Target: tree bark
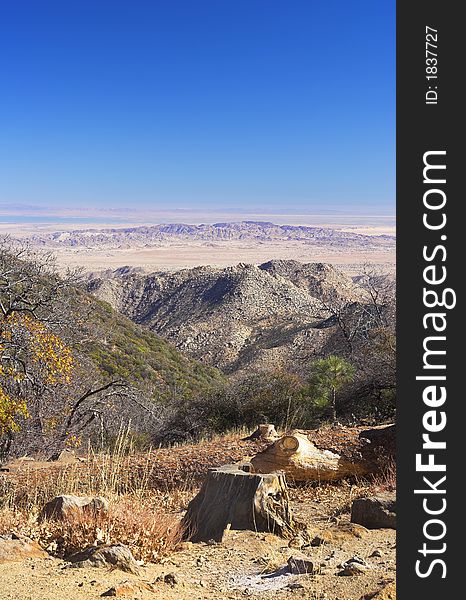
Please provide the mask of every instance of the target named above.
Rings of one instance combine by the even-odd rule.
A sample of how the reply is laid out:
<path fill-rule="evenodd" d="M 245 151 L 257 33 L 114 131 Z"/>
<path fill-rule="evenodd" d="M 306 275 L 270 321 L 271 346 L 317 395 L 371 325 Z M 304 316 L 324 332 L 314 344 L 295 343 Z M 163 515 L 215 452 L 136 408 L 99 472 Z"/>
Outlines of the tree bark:
<path fill-rule="evenodd" d="M 240 530 L 265 531 L 284 537 L 291 537 L 295 527 L 290 508 L 285 478 L 283 474 L 259 474 L 247 472 L 236 465 L 225 465 L 221 467 L 210 469 L 199 493 L 190 503 L 182 523 L 185 532 L 184 537 L 194 542 L 214 540 L 221 541 L 228 529 Z"/>
<path fill-rule="evenodd" d="M 336 392 L 335 388 L 332 388 L 332 422 L 335 423 L 336 419 Z"/>

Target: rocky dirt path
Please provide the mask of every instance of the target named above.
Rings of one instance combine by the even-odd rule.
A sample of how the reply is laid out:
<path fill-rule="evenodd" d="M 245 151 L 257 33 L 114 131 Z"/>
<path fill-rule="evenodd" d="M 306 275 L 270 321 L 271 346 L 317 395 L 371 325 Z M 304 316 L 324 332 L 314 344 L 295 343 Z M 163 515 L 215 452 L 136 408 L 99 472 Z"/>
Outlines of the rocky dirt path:
<path fill-rule="evenodd" d="M 357 600 L 380 589 L 395 578 L 395 532 L 391 530 L 366 530 L 358 526 L 351 526 L 345 516 L 340 522 L 328 525 L 321 518 L 316 520 L 315 533 L 327 541 L 319 547 L 304 547 L 303 552 L 309 556 L 320 572 L 315 575 L 290 575 L 281 570 L 289 557 L 298 550 L 289 547 L 286 541 L 273 535 L 250 532 L 229 532 L 222 544 L 186 544 L 162 564 L 144 566 L 140 576 L 94 568 L 66 568 L 66 563 L 55 558 L 27 559 L 23 562 L 0 565 L 0 598 L 7 600 L 87 600 L 100 598 L 104 594 L 144 600 L 156 598 L 171 600 L 214 600 L 241 598 L 248 596 L 260 598 L 307 598 L 315 600 Z M 365 560 L 369 567 L 363 574 L 350 576 L 337 575 L 341 570 L 338 565 L 356 555 Z M 115 593 L 108 591 L 115 587 Z"/>

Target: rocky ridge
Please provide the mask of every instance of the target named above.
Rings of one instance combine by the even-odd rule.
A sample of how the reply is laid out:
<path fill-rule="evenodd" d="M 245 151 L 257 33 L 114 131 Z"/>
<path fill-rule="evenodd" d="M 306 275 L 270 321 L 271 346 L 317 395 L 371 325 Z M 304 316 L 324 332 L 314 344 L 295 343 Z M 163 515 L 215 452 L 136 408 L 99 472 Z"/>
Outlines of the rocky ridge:
<path fill-rule="evenodd" d="M 322 350 L 328 339 L 330 331 L 327 312 L 321 301 L 330 298 L 346 303 L 364 301 L 364 292 L 360 285 L 331 265 L 320 263 L 303 264 L 293 260 L 276 260 L 257 265 L 245 264 L 224 268 L 200 267 L 172 272 L 141 273 L 122 269 L 90 279 L 88 290 L 137 323 L 145 326 L 172 343 L 182 352 L 205 363 L 217 366 L 230 374 L 246 367 L 285 367 L 289 361 L 306 362 Z"/>

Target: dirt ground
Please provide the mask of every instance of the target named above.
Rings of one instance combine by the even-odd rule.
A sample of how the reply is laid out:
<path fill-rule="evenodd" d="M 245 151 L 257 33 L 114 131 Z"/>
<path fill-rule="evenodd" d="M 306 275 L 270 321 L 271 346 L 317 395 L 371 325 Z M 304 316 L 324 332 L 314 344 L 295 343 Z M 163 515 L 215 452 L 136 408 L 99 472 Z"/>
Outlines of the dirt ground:
<path fill-rule="evenodd" d="M 170 600 L 217 600 L 250 597 L 279 599 L 288 598 L 307 598 L 315 600 L 357 600 L 380 589 L 395 578 L 395 532 L 391 530 L 365 530 L 359 526 L 350 527 L 348 516 L 343 516 L 338 523 L 331 523 L 319 503 L 295 502 L 294 509 L 296 516 L 310 525 L 313 533 L 324 535 L 329 539 L 323 546 L 302 548 L 302 552 L 310 557 L 318 571 L 317 575 L 290 575 L 281 570 L 289 557 L 297 552 L 288 542 L 273 535 L 246 531 L 230 531 L 221 544 L 186 544 L 162 564 L 144 566 L 140 576 L 96 568 L 68 568 L 65 562 L 56 558 L 28 559 L 22 562 L 0 565 L 0 599 L 11 600 L 51 600 L 66 599 L 87 600 L 99 598 L 111 588 L 130 582 L 123 597 L 140 599 L 159 598 Z M 339 576 L 339 564 L 356 555 L 365 559 L 369 566 L 365 574 L 351 576 Z M 175 584 L 165 583 L 164 575 L 175 574 Z"/>

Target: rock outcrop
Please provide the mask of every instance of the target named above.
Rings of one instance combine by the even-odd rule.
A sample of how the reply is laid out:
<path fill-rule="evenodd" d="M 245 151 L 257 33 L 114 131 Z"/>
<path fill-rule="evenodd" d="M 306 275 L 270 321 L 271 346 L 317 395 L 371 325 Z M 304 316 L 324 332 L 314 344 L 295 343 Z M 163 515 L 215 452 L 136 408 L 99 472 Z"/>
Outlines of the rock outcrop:
<path fill-rule="evenodd" d="M 184 354 L 220 368 L 227 373 L 233 373 L 244 368 L 266 367 L 273 363 L 278 367 L 298 362 L 307 363 L 317 353 L 322 352 L 335 324 L 328 321 L 329 314 L 323 309 L 322 300 L 329 297 L 345 303 L 364 301 L 364 294 L 361 287 L 333 266 L 320 263 L 303 264 L 292 260 L 275 260 L 259 265 L 245 264 L 224 268 L 200 267 L 172 272 L 161 272 L 150 274 L 127 273 L 95 278 L 89 282 L 88 290 L 137 323 L 143 325 L 173 344 Z"/>

